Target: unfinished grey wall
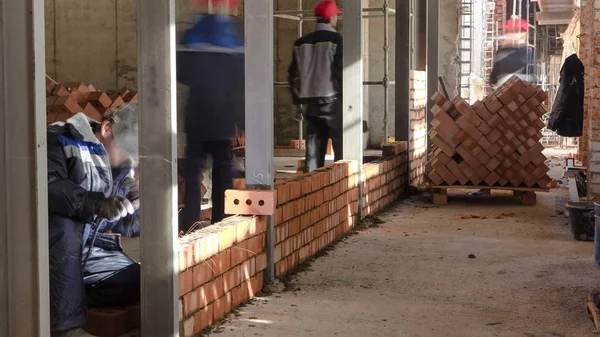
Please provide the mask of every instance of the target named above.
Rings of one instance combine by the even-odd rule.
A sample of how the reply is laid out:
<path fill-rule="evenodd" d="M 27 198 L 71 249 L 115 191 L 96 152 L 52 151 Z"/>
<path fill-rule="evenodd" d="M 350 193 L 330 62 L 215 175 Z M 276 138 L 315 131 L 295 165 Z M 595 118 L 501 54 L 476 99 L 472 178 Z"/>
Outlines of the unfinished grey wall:
<path fill-rule="evenodd" d="M 440 0 L 440 20 L 439 27 L 440 33 L 439 56 L 439 73 L 443 78 L 450 96 L 453 97 L 459 94 L 457 88 L 459 81 L 459 67 L 457 62 L 458 54 L 457 48 L 458 44 L 458 33 L 460 0 Z"/>
<path fill-rule="evenodd" d="M 372 81 L 382 81 L 384 77 L 384 22 L 383 18 L 372 18 L 364 22 L 366 28 L 368 25 L 368 42 L 366 50 L 367 54 L 365 58 L 365 68 L 368 72 L 365 75 L 365 79 Z M 383 86 L 369 86 L 365 88 L 366 92 L 365 97 L 368 97 L 368 105 L 365 109 L 366 113 L 365 118 L 368 122 L 369 136 L 369 147 L 377 147 L 385 137 L 384 108 L 384 90 Z M 395 16 L 390 16 L 389 25 L 389 69 L 388 76 L 391 81 L 395 81 Z M 388 89 L 389 97 L 388 114 L 388 135 L 394 136 L 395 110 L 395 101 L 394 88 L 393 86 Z M 372 8 L 383 6 L 385 0 L 370 0 L 367 6 Z M 395 7 L 395 1 L 389 1 L 391 9 Z"/>
<path fill-rule="evenodd" d="M 100 89 L 109 90 L 124 87 L 137 89 L 137 51 L 136 0 L 46 0 L 46 50 L 48 74 L 59 81 L 81 81 L 93 84 Z M 364 22 L 364 37 L 365 80 L 383 80 L 383 19 L 377 18 Z M 297 23 L 291 20 L 275 19 L 275 80 L 279 82 L 287 82 L 287 69 L 291 59 L 293 42 L 298 38 Z M 287 145 L 291 139 L 298 139 L 299 124 L 293 120 L 291 97 L 287 88 L 276 88 L 275 93 L 275 140 L 277 145 Z M 364 117 L 370 130 L 368 144 L 377 146 L 383 138 L 383 87 L 365 87 L 365 100 Z M 190 0 L 176 0 L 176 17 L 178 34 L 185 29 L 198 11 L 190 6 Z M 187 91 L 184 86 L 178 85 L 179 156 L 183 156 L 185 138 L 182 131 Z M 275 10 L 292 10 L 298 8 L 298 0 L 275 0 Z M 390 79 L 394 80 L 395 68 L 394 41 L 394 29 L 390 29 Z M 390 134 L 393 134 L 394 116 L 394 90 L 390 90 L 389 116 Z M 383 0 L 364 0 L 364 7 L 381 7 Z M 305 34 L 314 29 L 315 21 L 306 21 L 302 27 Z M 312 10 L 317 0 L 303 0 L 303 9 Z M 457 31 L 457 15 L 452 19 L 454 35 Z M 456 76 L 444 75 L 451 89 L 450 79 Z M 396 21 L 391 16 L 390 27 L 394 27 Z M 441 26 L 442 32 L 449 32 L 448 27 Z M 444 65 L 443 52 L 440 56 L 440 62 Z M 244 12 L 242 7 L 239 16 Z"/>

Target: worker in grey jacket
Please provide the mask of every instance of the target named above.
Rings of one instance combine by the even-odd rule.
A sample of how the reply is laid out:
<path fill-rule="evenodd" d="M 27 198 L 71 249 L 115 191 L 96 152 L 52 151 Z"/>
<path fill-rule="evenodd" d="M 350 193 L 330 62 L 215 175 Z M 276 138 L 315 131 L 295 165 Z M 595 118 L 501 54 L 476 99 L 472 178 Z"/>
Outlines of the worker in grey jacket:
<path fill-rule="evenodd" d="M 289 82 L 293 99 L 299 118 L 306 116 L 307 128 L 306 161 L 305 170 L 309 172 L 324 166 L 328 139 L 332 139 L 333 147 L 336 161 L 342 159 L 342 75 L 343 71 L 342 44 L 342 36 L 334 28 L 337 22 L 337 16 L 341 13 L 334 0 L 325 0 L 318 3 L 314 10 L 317 20 L 317 25 L 315 31 L 299 39 L 295 42 L 292 62 L 289 68 Z"/>

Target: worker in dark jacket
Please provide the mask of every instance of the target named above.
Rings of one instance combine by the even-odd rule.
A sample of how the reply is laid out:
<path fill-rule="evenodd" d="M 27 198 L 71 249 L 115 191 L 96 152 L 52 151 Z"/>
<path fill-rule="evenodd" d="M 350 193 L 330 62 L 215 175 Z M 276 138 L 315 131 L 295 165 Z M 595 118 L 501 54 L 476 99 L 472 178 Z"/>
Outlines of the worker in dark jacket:
<path fill-rule="evenodd" d="M 97 307 L 134 304 L 139 302 L 139 264 L 127 257 L 122 251 L 119 233 L 133 236 L 139 234 L 139 207 L 137 182 L 133 177 L 133 167 L 137 159 L 137 147 L 138 109 L 136 104 L 129 104 L 109 112 L 101 124 L 92 120 L 82 113 L 76 114 L 64 123 L 57 123 L 49 126 L 47 135 L 48 171 L 50 298 L 52 336 L 69 337 L 92 336 L 81 329 L 86 320 L 86 307 Z"/>
<path fill-rule="evenodd" d="M 181 213 L 180 230 L 186 232 L 200 220 L 201 203 L 200 178 L 203 170 L 206 166 L 208 156 L 212 156 L 212 223 L 219 222 L 224 218 L 224 196 L 225 190 L 232 188 L 232 156 L 231 141 L 236 131 L 236 126 L 243 129 L 245 108 L 244 97 L 244 42 L 241 30 L 241 21 L 232 16 L 208 15 L 200 19 L 196 25 L 186 32 L 177 54 L 177 80 L 190 88 L 185 117 L 186 149 L 185 182 L 185 208 Z"/>
<path fill-rule="evenodd" d="M 548 123 L 548 129 L 556 131 L 558 135 L 565 137 L 578 137 L 582 136 L 583 130 L 583 115 L 584 93 L 584 75 L 585 69 L 583 64 L 576 54 L 574 54 L 566 58 L 561 70 L 560 75 L 560 85 L 552 107 Z"/>
<path fill-rule="evenodd" d="M 529 28 L 529 23 L 525 20 L 519 18 L 515 18 L 507 21 L 504 28 L 506 33 L 503 39 L 499 41 L 499 45 L 498 50 L 494 53 L 493 68 L 490 77 L 490 83 L 493 88 L 497 88 L 513 76 L 518 76 L 522 81 L 533 83 L 535 82 L 535 78 L 532 74 L 530 65 L 532 64 L 532 51 L 527 44 L 527 36 Z"/>
<path fill-rule="evenodd" d="M 317 20 L 317 25 L 315 31 L 299 39 L 295 42 L 292 62 L 289 68 L 289 82 L 294 103 L 297 108 L 297 116 L 306 115 L 307 129 L 306 159 L 305 170 L 309 172 L 324 166 L 328 140 L 332 139 L 335 157 L 336 161 L 342 159 L 342 93 L 343 53 L 342 36 L 334 28 L 337 22 L 337 17 L 341 12 L 333 0 L 325 0 L 318 3 L 314 10 Z M 304 104 L 305 110 L 301 109 Z"/>

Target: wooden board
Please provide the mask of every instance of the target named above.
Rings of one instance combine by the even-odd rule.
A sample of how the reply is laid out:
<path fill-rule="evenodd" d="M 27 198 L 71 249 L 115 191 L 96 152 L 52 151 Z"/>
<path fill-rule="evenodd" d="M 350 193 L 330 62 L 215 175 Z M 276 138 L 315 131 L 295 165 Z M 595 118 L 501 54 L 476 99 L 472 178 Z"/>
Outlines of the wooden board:
<path fill-rule="evenodd" d="M 438 189 L 465 189 L 488 190 L 508 190 L 512 191 L 535 192 L 549 192 L 549 188 L 539 188 L 517 187 L 510 187 L 496 186 L 492 187 L 488 186 L 473 186 L 451 185 L 432 185 L 427 188 Z"/>
<path fill-rule="evenodd" d="M 596 298 L 600 292 L 600 290 L 598 289 L 594 289 L 589 295 L 587 300 L 586 303 L 587 311 L 589 315 L 595 326 L 596 331 L 600 333 L 600 310 L 597 305 L 596 302 Z"/>
<path fill-rule="evenodd" d="M 537 202 L 536 192 L 548 192 L 548 189 L 522 188 L 515 188 L 505 187 L 493 188 L 482 186 L 430 186 L 432 193 L 432 203 L 436 205 L 446 205 L 448 202 L 448 195 L 447 193 L 448 189 L 469 189 L 484 190 L 484 196 L 491 196 L 491 190 L 506 190 L 513 191 L 513 196 L 520 199 L 522 205 L 531 206 L 535 206 Z"/>

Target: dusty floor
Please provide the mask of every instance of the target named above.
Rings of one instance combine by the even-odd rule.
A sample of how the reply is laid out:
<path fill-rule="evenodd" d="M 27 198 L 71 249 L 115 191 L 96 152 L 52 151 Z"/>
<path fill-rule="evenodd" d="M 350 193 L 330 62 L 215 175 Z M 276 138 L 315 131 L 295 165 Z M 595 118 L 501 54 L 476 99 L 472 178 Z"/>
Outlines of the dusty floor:
<path fill-rule="evenodd" d="M 592 264 L 593 243 L 573 241 L 566 219 L 562 214 L 567 194 L 564 187 L 547 194 L 538 194 L 538 205 L 534 207 L 521 206 L 515 199 L 497 194 L 487 197 L 468 196 L 466 190 L 450 197 L 448 206 L 432 206 L 425 196 L 406 199 L 379 216 L 385 223 L 364 231 L 341 242 L 324 257 L 318 259 L 292 281 L 292 290 L 257 299 L 243 308 L 223 325 L 215 329 L 211 336 L 441 336 L 449 337 L 522 336 L 528 337 L 591 336 L 593 326 L 586 313 L 584 303 L 588 291 L 598 283 L 600 273 Z M 560 175 L 560 161 L 556 158 L 552 164 L 554 176 Z"/>

